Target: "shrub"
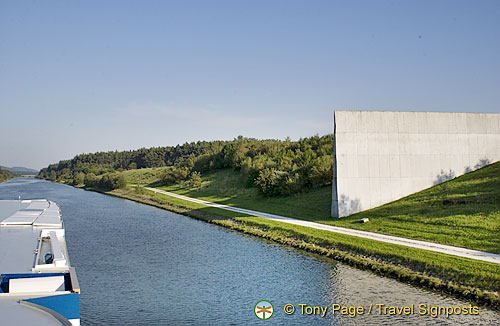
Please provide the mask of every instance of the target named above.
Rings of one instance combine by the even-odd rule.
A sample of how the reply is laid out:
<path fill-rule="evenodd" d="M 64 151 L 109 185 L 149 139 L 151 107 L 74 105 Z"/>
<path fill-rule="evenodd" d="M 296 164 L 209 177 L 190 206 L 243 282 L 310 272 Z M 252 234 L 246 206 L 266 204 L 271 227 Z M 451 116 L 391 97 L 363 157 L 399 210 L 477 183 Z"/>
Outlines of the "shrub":
<path fill-rule="evenodd" d="M 179 183 L 185 181 L 190 174 L 190 169 L 186 167 L 177 167 L 173 166 L 166 169 L 162 176 L 162 181 L 167 185 Z"/>
<path fill-rule="evenodd" d="M 273 168 L 266 168 L 261 171 L 255 181 L 255 183 L 258 187 L 261 193 L 266 196 L 273 196 L 282 195 L 285 191 L 287 181 L 288 173 L 286 172 L 277 170 Z"/>
<path fill-rule="evenodd" d="M 312 161 L 309 175 L 309 179 L 313 187 L 318 187 L 326 185 L 331 184 L 333 176 L 333 156 L 328 155 L 324 155 L 317 158 Z"/>
<path fill-rule="evenodd" d="M 79 173 L 76 173 L 73 179 L 73 184 L 76 185 L 80 185 L 84 183 L 85 178 L 85 174 L 81 172 L 77 172 Z"/>
<path fill-rule="evenodd" d="M 202 181 L 201 175 L 200 172 L 194 171 L 196 172 L 192 172 L 189 179 L 189 186 L 192 187 L 198 188 L 201 187 Z"/>
<path fill-rule="evenodd" d="M 196 171 L 201 172 L 205 172 L 209 170 L 211 166 L 212 160 L 212 155 L 206 154 L 198 156 L 196 159 L 195 158 L 193 169 Z"/>
<path fill-rule="evenodd" d="M 85 186 L 90 187 L 96 187 L 99 180 L 97 176 L 93 173 L 89 173 L 85 175 L 84 182 Z"/>
<path fill-rule="evenodd" d="M 100 179 L 97 184 L 98 188 L 104 191 L 108 191 L 120 188 L 124 188 L 126 186 L 126 182 L 124 177 L 120 174 L 104 174 Z"/>

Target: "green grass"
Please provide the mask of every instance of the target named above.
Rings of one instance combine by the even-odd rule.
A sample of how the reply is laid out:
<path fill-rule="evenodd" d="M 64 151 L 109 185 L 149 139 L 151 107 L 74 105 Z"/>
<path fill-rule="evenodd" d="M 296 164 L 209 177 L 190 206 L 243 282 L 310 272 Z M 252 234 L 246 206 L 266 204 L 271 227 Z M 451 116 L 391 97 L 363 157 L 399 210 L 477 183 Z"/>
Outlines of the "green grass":
<path fill-rule="evenodd" d="M 125 178 L 128 184 L 139 184 L 143 185 L 150 184 L 157 181 L 161 179 L 166 167 L 160 167 L 158 168 L 153 168 L 137 169 L 127 170 L 120 172 Z"/>
<path fill-rule="evenodd" d="M 268 198 L 261 196 L 255 188 L 246 187 L 245 182 L 238 173 L 230 169 L 217 171 L 203 175 L 203 183 L 201 188 L 197 189 L 181 186 L 183 185 L 163 186 L 157 188 L 192 197 L 229 205 L 332 225 L 434 242 L 496 253 L 500 253 L 500 161 L 494 164 L 450 181 L 385 205 L 340 219 L 330 218 L 331 187 L 329 186 L 290 196 Z M 359 219 L 369 217 L 370 222 L 362 224 Z"/>
<path fill-rule="evenodd" d="M 293 217 L 301 218 L 299 212 L 306 212 L 312 217 L 316 218 L 320 216 L 328 216 L 330 211 L 331 201 L 331 186 L 316 189 L 300 194 L 288 196 L 271 198 L 262 196 L 255 187 L 247 187 L 244 180 L 239 173 L 229 169 L 216 171 L 202 176 L 203 181 L 202 187 L 198 189 L 186 187 L 180 185 L 166 186 L 161 186 L 157 188 L 188 196 L 225 204 L 230 206 L 234 206 Z"/>

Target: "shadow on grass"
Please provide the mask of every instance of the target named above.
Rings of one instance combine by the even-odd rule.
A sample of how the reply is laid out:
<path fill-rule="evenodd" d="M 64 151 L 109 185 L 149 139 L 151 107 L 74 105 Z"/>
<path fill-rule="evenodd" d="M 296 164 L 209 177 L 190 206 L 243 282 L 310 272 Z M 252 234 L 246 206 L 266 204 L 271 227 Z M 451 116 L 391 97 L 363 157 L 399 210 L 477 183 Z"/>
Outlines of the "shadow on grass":
<path fill-rule="evenodd" d="M 151 187 L 155 188 L 158 187 L 167 186 L 167 183 L 161 180 L 160 180 L 153 182 L 146 185 L 146 187 Z"/>

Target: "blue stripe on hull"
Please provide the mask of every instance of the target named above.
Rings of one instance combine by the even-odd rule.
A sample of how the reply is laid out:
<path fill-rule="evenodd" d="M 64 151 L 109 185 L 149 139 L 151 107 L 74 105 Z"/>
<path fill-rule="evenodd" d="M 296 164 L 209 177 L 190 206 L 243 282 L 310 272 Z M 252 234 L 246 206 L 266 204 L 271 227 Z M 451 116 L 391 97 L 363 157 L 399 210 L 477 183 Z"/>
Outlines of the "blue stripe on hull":
<path fill-rule="evenodd" d="M 79 293 L 69 293 L 71 294 L 58 295 L 43 297 L 36 298 L 23 300 L 24 301 L 39 305 L 45 307 L 54 311 L 58 313 L 67 319 L 80 319 L 79 297 Z"/>

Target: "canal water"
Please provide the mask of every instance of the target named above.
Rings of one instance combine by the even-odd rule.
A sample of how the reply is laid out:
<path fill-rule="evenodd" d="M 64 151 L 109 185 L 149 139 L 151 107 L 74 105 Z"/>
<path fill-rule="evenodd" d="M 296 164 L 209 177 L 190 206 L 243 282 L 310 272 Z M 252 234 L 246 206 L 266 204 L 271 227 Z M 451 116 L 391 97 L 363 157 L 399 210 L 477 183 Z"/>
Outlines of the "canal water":
<path fill-rule="evenodd" d="M 500 313 L 480 307 L 478 315 L 432 316 L 418 314 L 418 305 L 439 306 L 469 306 L 469 303 L 421 289 L 364 271 L 358 270 L 331 260 L 232 231 L 187 217 L 149 206 L 59 184 L 28 178 L 18 178 L 0 184 L 0 199 L 30 199 L 45 198 L 57 202 L 61 208 L 65 224 L 67 244 L 72 264 L 76 269 L 82 291 L 80 300 L 82 325 L 366 325 L 472 325 L 497 325 L 500 320 Z M 391 306 L 415 305 L 414 315 L 380 315 L 376 303 Z M 260 299 L 273 303 L 274 315 L 266 321 L 260 320 L 254 315 L 254 306 Z M 353 317 L 332 313 L 331 304 L 365 307 L 364 314 Z M 300 304 L 330 307 L 324 316 L 301 314 Z M 293 304 L 296 312 L 290 316 L 283 312 L 286 304 Z M 371 314 L 367 314 L 369 304 L 373 304 Z"/>

